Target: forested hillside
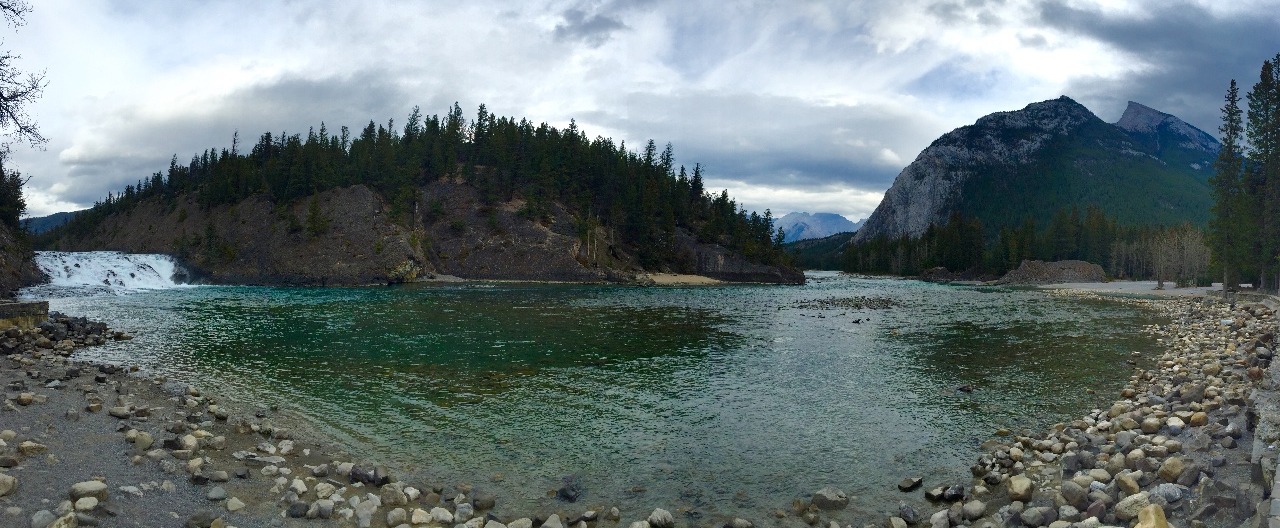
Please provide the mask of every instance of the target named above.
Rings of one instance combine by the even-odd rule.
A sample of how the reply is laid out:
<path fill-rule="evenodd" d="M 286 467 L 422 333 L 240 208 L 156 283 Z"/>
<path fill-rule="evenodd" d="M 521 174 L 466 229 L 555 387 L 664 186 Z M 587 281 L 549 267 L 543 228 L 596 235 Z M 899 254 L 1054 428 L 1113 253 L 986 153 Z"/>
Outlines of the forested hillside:
<path fill-rule="evenodd" d="M 443 181 L 473 188 L 482 209 L 518 202 L 518 215 L 532 222 L 547 222 L 563 209 L 574 226 L 569 230 L 585 240 L 596 228 L 603 228 L 647 270 L 696 270 L 698 256 L 679 241 L 685 232 L 702 243 L 719 245 L 757 264 L 787 267 L 787 256 L 780 248 L 782 233 L 775 229 L 771 213 L 746 212 L 724 191 L 712 194 L 704 188 L 702 167 L 677 166 L 670 143 L 660 150 L 652 140 L 637 152 L 604 136 L 590 139 L 572 121 L 566 129 L 493 115 L 482 104 L 473 120 L 467 120 L 456 103 L 445 116 L 423 116 L 416 107 L 402 127 L 371 122 L 354 135 L 344 126 L 335 135 L 323 124 L 305 134 L 263 133 L 251 145 L 242 143 L 237 135 L 229 148 L 206 150 L 182 165 L 175 156 L 166 172 L 158 172 L 101 201 L 66 224 L 41 236 L 42 245 L 53 246 L 91 237 L 106 219 L 127 213 L 143 203 L 158 202 L 175 208 L 186 200 L 206 209 L 235 205 L 253 196 L 285 208 L 325 191 L 356 185 L 369 186 L 386 203 L 389 219 L 411 230 L 424 224 L 464 222 L 462 218 L 445 218 L 450 206 L 422 193 L 428 185 Z"/>

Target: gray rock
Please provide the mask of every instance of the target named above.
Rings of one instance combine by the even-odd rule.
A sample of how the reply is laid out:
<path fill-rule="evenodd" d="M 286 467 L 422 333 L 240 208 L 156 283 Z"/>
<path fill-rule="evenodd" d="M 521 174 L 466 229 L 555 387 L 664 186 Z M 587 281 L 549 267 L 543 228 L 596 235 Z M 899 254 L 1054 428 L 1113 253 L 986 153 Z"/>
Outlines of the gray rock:
<path fill-rule="evenodd" d="M 446 509 L 441 507 L 435 507 L 430 510 L 431 518 L 433 522 L 447 526 L 451 525 L 454 519 L 453 514 Z"/>
<path fill-rule="evenodd" d="M 1024 524 L 1030 527 L 1035 527 L 1046 526 L 1056 520 L 1057 513 L 1054 508 L 1046 507 L 1034 507 L 1027 508 L 1021 513 L 1020 518 Z"/>
<path fill-rule="evenodd" d="M 456 505 L 454 513 L 454 521 L 461 523 L 471 519 L 474 515 L 474 507 L 468 503 L 464 502 Z"/>
<path fill-rule="evenodd" d="M 973 500 L 964 504 L 962 508 L 962 515 L 964 520 L 972 521 L 980 518 L 985 515 L 986 508 L 986 504 L 979 500 Z"/>
<path fill-rule="evenodd" d="M 558 515 L 552 513 L 541 526 L 541 528 L 564 528 L 563 524 Z"/>
<path fill-rule="evenodd" d="M 825 487 L 813 494 L 812 504 L 822 510 L 837 510 L 845 508 L 849 503 L 849 497 L 841 490 L 830 487 Z M 657 528 L 666 528 L 664 527 L 654 527 Z"/>
<path fill-rule="evenodd" d="M 674 528 L 675 524 L 674 518 L 670 512 L 660 508 L 656 508 L 650 515 L 647 520 L 651 528 Z"/>
<path fill-rule="evenodd" d="M 388 512 L 386 519 L 388 526 L 396 526 L 405 522 L 408 520 L 408 512 L 403 508 L 397 507 Z"/>
<path fill-rule="evenodd" d="M 918 488 L 922 485 L 923 479 L 919 477 L 911 477 L 905 478 L 898 484 L 898 489 L 903 492 L 909 492 Z"/>
<path fill-rule="evenodd" d="M 1154 494 L 1162 498 L 1167 503 L 1173 503 L 1182 499 L 1186 492 L 1184 487 L 1176 484 L 1168 483 L 1163 483 L 1155 487 Z"/>
<path fill-rule="evenodd" d="M 215 486 L 207 493 L 206 498 L 212 501 L 221 501 L 227 498 L 227 493 L 225 489 L 221 486 Z"/>
<path fill-rule="evenodd" d="M 1068 504 L 1078 507 L 1083 507 L 1086 503 L 1088 491 L 1084 488 L 1075 482 L 1070 480 L 1064 480 L 1060 487 L 1061 494 Z"/>
<path fill-rule="evenodd" d="M 57 516 L 49 510 L 39 510 L 30 518 L 30 524 L 31 528 L 46 528 L 56 520 L 57 520 Z"/>
<path fill-rule="evenodd" d="M 1122 521 L 1128 521 L 1137 517 L 1139 511 L 1150 504 L 1148 493 L 1144 491 L 1124 498 L 1113 509 L 1115 516 Z"/>

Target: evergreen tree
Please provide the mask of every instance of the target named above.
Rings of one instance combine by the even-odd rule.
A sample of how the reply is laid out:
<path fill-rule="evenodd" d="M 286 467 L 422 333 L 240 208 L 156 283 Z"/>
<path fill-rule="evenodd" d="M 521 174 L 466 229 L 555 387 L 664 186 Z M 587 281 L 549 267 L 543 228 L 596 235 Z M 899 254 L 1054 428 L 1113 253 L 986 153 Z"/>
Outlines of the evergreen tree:
<path fill-rule="evenodd" d="M 1248 236 L 1245 229 L 1250 220 L 1241 216 L 1245 209 L 1242 176 L 1243 169 L 1242 136 L 1244 132 L 1238 87 L 1234 78 L 1230 83 L 1221 112 L 1223 121 L 1219 129 L 1221 136 L 1221 149 L 1215 162 L 1215 173 L 1211 179 L 1215 199 L 1209 224 L 1209 240 L 1215 259 L 1223 274 L 1224 289 L 1239 283 L 1239 268 L 1248 257 L 1246 242 Z"/>

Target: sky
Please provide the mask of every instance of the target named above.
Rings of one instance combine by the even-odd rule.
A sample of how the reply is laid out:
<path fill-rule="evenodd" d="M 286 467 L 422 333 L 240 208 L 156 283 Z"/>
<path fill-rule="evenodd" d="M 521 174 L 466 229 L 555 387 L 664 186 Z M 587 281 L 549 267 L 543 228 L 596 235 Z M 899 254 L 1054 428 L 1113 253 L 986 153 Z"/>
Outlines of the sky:
<path fill-rule="evenodd" d="M 310 127 L 359 129 L 370 121 L 403 123 L 414 106 L 442 116 L 455 101 L 472 117 L 481 103 L 492 113 L 565 127 L 572 118 L 589 137 L 606 136 L 638 148 L 648 140 L 672 144 L 678 165 L 703 164 L 709 189 L 725 189 L 749 210 L 835 212 L 854 220 L 870 215 L 897 174 L 937 137 L 991 112 L 1021 109 L 1029 103 L 1068 95 L 1108 122 L 1117 120 L 1130 100 L 1173 114 L 1216 136 L 1222 102 L 1230 78 L 1246 89 L 1256 81 L 1260 64 L 1280 51 L 1280 1 L 911 0 L 823 1 L 556 0 L 386 1 L 203 1 L 39 0 L 21 28 L 0 28 L 4 48 L 20 56 L 19 69 L 44 72 L 48 84 L 41 99 L 28 109 L 49 141 L 41 151 L 15 144 L 9 164 L 31 178 L 26 189 L 30 216 L 84 208 L 127 185 L 209 148 L 229 148 L 234 132 L 252 139 L 267 131 L 305 134 Z"/>

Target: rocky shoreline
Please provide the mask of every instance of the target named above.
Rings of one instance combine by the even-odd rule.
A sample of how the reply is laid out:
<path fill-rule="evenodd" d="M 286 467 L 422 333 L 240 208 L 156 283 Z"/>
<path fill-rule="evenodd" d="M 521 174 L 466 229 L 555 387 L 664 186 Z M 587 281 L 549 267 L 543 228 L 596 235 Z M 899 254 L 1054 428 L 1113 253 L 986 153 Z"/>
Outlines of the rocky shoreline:
<path fill-rule="evenodd" d="M 947 506 L 927 515 L 904 503 L 884 524 L 890 527 L 931 526 L 1091 528 L 1104 526 L 1177 527 L 1226 527 L 1271 525 L 1273 513 L 1270 497 L 1276 465 L 1280 405 L 1273 404 L 1280 368 L 1271 368 L 1275 344 L 1276 317 L 1271 309 L 1261 304 L 1233 306 L 1208 298 L 1129 301 L 1149 304 L 1170 319 L 1170 324 L 1143 329 L 1158 337 L 1165 350 L 1153 369 L 1138 369 L 1112 405 L 1071 422 L 1055 424 L 1049 431 L 1016 435 L 1004 430 L 983 446 L 986 452 L 972 468 L 973 483 L 932 489 L 925 496 Z M 1062 290 L 1058 295 L 1093 296 L 1097 294 Z M 910 478 L 900 486 L 906 491 L 919 482 Z"/>
<path fill-rule="evenodd" d="M 360 463 L 337 445 L 316 441 L 281 425 L 288 422 L 271 409 L 236 409 L 195 387 L 145 377 L 111 365 L 84 365 L 68 358 L 76 349 L 126 337 L 100 324 L 54 314 L 49 322 L 30 332 L 6 331 L 0 339 L 0 379 L 6 395 L 0 419 L 0 525 L 38 528 L 76 526 L 411 526 L 498 528 L 664 528 L 683 525 L 851 527 L 848 495 L 827 487 L 759 519 L 686 519 L 664 510 L 621 512 L 615 507 L 566 503 L 555 514 L 514 517 L 496 507 L 500 499 L 469 486 L 397 481 L 386 469 Z M 920 488 L 920 479 L 905 479 L 899 488 L 911 498 L 865 526 L 1079 527 L 1118 526 L 1260 526 L 1270 514 L 1270 492 L 1278 453 L 1271 444 L 1280 439 L 1280 404 L 1275 396 L 1280 370 L 1270 368 L 1275 342 L 1275 313 L 1258 303 L 1233 307 L 1216 300 L 1199 298 L 1146 301 L 1171 321 L 1145 330 L 1158 336 L 1166 349 L 1154 368 L 1137 371 L 1114 405 L 1037 434 L 999 431 L 973 468 L 973 482 Z M 924 511 L 915 495 L 921 492 L 937 509 Z M 1064 290 L 1056 295 L 1095 295 Z"/>

